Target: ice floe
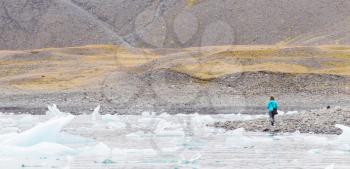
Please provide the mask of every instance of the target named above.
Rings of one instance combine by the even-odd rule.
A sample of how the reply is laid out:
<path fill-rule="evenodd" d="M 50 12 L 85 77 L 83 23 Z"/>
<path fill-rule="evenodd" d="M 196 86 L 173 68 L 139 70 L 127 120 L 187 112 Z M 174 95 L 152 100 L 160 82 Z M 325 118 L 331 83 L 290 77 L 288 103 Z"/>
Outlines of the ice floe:
<path fill-rule="evenodd" d="M 51 116 L 60 116 L 67 115 L 67 113 L 63 112 L 62 112 L 58 109 L 56 104 L 52 104 L 54 105 L 49 105 L 47 106 L 48 110 L 47 112 L 46 110 L 46 115 Z"/>
<path fill-rule="evenodd" d="M 92 114 L 91 113 L 91 118 L 92 122 L 97 123 L 97 122 L 102 120 L 102 116 L 99 111 L 100 111 L 100 105 L 98 105 L 94 110 Z"/>
<path fill-rule="evenodd" d="M 66 125 L 73 120 L 74 116 L 70 115 L 69 115 L 65 117 L 56 117 L 44 123 L 39 124 L 36 126 L 15 136 L 9 138 L 2 141 L 1 142 L 2 144 L 20 146 L 31 146 L 37 144 L 41 142 L 56 142 L 59 133 L 62 128 Z"/>
<path fill-rule="evenodd" d="M 60 156 L 73 155 L 78 152 L 73 149 L 68 147 L 61 144 L 45 142 L 40 142 L 40 143 L 30 146 L 25 147 L 21 146 L 1 145 L 0 148 L 0 155 L 3 156 L 31 156 L 29 157 L 37 156 L 41 156 L 39 157 L 46 156 Z"/>
<path fill-rule="evenodd" d="M 15 159 L 21 161 L 28 159 L 36 158 L 37 162 L 29 163 L 18 163 L 18 165 L 29 166 L 40 168 L 74 168 L 75 160 L 83 159 L 87 163 L 91 162 L 90 165 L 117 166 L 122 169 L 126 165 L 130 167 L 144 166 L 158 164 L 163 168 L 170 168 L 169 164 L 174 168 L 201 168 L 203 164 L 213 168 L 217 166 L 224 166 L 228 168 L 239 163 L 239 158 L 256 157 L 259 161 L 260 155 L 264 155 L 265 151 L 276 150 L 282 152 L 278 158 L 288 158 L 292 165 L 298 165 L 305 162 L 302 158 L 316 157 L 321 158 L 328 153 L 337 157 L 342 157 L 348 155 L 350 151 L 350 128 L 342 125 L 336 125 L 343 130 L 343 135 L 331 137 L 320 135 L 311 135 L 295 133 L 272 135 L 261 133 L 251 133 L 241 129 L 230 131 L 212 128 L 206 125 L 217 121 L 236 120 L 248 120 L 267 117 L 264 115 L 224 114 L 211 115 L 189 114 L 181 114 L 173 115 L 165 113 L 158 115 L 154 112 L 144 112 L 140 115 L 113 115 L 100 113 L 100 106 L 96 107 L 91 115 L 84 114 L 75 116 L 68 113 L 61 112 L 56 105 L 50 105 L 46 116 L 20 115 L 0 115 L 1 128 L 0 133 L 0 160 Z M 46 159 L 62 159 L 61 167 L 41 165 Z M 306 156 L 293 156 L 295 147 L 300 149 Z M 329 166 L 324 165 L 319 167 L 330 169 L 338 167 L 337 163 L 329 162 Z M 280 114 L 294 114 L 298 112 L 288 112 Z M 268 161 L 274 155 L 266 156 Z M 213 163 L 212 158 L 219 159 Z"/>

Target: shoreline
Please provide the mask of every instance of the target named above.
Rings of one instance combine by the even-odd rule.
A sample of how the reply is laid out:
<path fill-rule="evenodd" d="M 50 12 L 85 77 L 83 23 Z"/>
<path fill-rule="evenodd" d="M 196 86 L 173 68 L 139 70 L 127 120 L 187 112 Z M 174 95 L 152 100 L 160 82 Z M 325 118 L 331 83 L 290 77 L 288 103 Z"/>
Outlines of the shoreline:
<path fill-rule="evenodd" d="M 275 126 L 273 127 L 270 126 L 268 117 L 266 114 L 266 118 L 260 118 L 247 121 L 236 121 L 216 122 L 212 124 L 207 125 L 218 128 L 222 128 L 228 130 L 233 130 L 243 128 L 247 131 L 256 132 L 262 132 L 285 133 L 293 133 L 297 132 L 311 134 L 323 134 L 340 135 L 343 131 L 335 126 L 337 124 L 349 126 L 350 124 L 350 109 L 343 107 L 334 107 L 336 108 L 324 109 L 313 110 L 307 111 L 302 111 L 298 113 L 292 114 L 279 115 L 275 116 Z"/>

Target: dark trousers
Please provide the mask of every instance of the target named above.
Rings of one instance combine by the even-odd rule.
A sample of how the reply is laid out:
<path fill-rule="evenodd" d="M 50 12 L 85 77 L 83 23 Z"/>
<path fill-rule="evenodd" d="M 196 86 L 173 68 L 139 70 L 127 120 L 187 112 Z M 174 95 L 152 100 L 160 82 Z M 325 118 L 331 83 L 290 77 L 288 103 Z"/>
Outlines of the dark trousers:
<path fill-rule="evenodd" d="M 272 110 L 272 112 L 269 112 L 269 114 L 271 125 L 274 125 L 275 121 L 275 117 L 274 119 L 275 115 L 275 114 Z"/>

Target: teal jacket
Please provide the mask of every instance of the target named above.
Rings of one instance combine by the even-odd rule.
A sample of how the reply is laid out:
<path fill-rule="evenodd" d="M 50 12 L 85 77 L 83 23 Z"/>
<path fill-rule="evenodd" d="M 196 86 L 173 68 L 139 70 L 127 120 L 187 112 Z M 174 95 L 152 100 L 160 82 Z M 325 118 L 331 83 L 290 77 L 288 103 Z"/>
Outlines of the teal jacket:
<path fill-rule="evenodd" d="M 274 100 L 270 100 L 267 104 L 267 108 L 269 112 L 272 112 L 274 108 L 278 109 L 278 103 Z"/>

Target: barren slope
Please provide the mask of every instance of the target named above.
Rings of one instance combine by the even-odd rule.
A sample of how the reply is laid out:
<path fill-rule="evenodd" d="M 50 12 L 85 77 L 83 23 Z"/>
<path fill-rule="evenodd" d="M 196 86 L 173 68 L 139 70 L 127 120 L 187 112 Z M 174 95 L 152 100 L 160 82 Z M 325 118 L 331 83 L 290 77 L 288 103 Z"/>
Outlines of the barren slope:
<path fill-rule="evenodd" d="M 49 47 L 62 47 L 91 44 L 121 44 L 142 47 L 160 48 L 165 47 L 181 47 L 219 45 L 284 44 L 304 45 L 349 44 L 350 40 L 349 34 L 350 28 L 349 24 L 350 18 L 350 2 L 346 0 L 180 0 L 138 0 L 134 1 L 108 0 L 101 1 L 91 0 L 0 0 L 0 49 L 31 49 Z"/>
<path fill-rule="evenodd" d="M 176 49 L 141 49 L 107 45 L 92 45 L 79 47 L 59 48 L 49 48 L 33 50 L 13 51 L 0 51 L 0 82 L 2 111 L 14 110 L 21 111 L 52 103 L 56 103 L 70 110 L 77 110 L 82 107 L 91 108 L 97 104 L 102 104 L 106 111 L 112 113 L 134 113 L 145 110 L 155 111 L 180 112 L 219 113 L 233 112 L 258 113 L 262 111 L 265 100 L 270 95 L 275 95 L 280 101 L 284 109 L 307 109 L 323 107 L 327 105 L 344 105 L 349 103 L 350 85 L 349 79 L 350 73 L 350 46 L 342 46 L 225 46 Z"/>

